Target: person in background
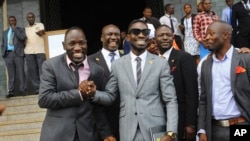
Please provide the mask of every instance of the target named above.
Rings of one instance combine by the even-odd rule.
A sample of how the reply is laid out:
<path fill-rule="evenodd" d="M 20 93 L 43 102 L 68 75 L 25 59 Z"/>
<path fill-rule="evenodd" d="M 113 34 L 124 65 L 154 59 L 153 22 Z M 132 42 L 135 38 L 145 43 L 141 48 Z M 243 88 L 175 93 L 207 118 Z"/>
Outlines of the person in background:
<path fill-rule="evenodd" d="M 203 11 L 202 12 L 197 14 L 194 19 L 193 24 L 193 32 L 195 39 L 199 42 L 200 54 L 200 59 L 201 59 L 205 56 L 211 52 L 206 48 L 205 43 L 205 35 L 207 27 L 213 22 L 219 20 L 219 18 L 212 10 L 211 12 L 212 6 L 211 0 L 203 0 L 201 1 L 203 9 Z"/>
<path fill-rule="evenodd" d="M 85 93 L 85 98 L 92 98 L 94 102 L 107 105 L 113 103 L 118 93 L 120 94 L 120 114 L 119 123 L 120 141 L 150 141 L 151 139 L 149 128 L 166 125 L 166 129 L 168 141 L 172 141 L 175 139 L 177 131 L 178 115 L 178 107 L 173 80 L 168 63 L 163 59 L 150 53 L 146 50 L 149 39 L 149 30 L 146 22 L 138 19 L 131 21 L 128 27 L 128 40 L 131 44 L 131 52 L 128 54 L 113 62 L 111 68 L 111 73 L 110 78 L 106 86 L 105 91 L 97 91 L 94 81 L 82 81 L 81 88 Z"/>
<path fill-rule="evenodd" d="M 221 18 L 221 20 L 226 22 L 230 25 L 233 25 L 231 24 L 232 20 L 232 5 L 234 4 L 234 0 L 225 0 L 225 2 L 227 6 L 228 7 L 223 8 Z"/>
<path fill-rule="evenodd" d="M 42 108 L 47 108 L 47 113 L 43 123 L 40 137 L 40 141 L 87 141 L 117 141 L 112 135 L 104 112 L 103 106 L 93 103 L 91 99 L 87 99 L 83 97 L 83 92 L 80 88 L 80 82 L 89 79 L 94 81 L 98 90 L 104 89 L 102 79 L 104 76 L 104 70 L 99 65 L 87 59 L 87 41 L 83 30 L 78 27 L 71 27 L 66 31 L 63 43 L 63 47 L 66 53 L 46 60 L 43 64 L 41 78 L 40 90 L 38 104 Z"/>
<path fill-rule="evenodd" d="M 170 26 L 175 36 L 174 39 L 174 47 L 177 49 L 183 49 L 183 37 L 181 31 L 184 27 L 178 22 L 177 18 L 173 16 L 174 12 L 175 12 L 174 7 L 174 5 L 172 4 L 166 4 L 164 7 L 165 11 L 165 15 L 162 16 L 159 20 L 162 25 L 164 24 Z"/>
<path fill-rule="evenodd" d="M 107 82 L 108 82 L 111 70 L 111 63 L 116 60 L 119 59 L 122 54 L 119 53 L 118 48 L 120 44 L 121 40 L 120 35 L 120 30 L 117 25 L 110 24 L 105 26 L 102 29 L 101 39 L 102 43 L 102 49 L 99 51 L 89 56 L 88 55 L 88 60 L 92 62 L 94 62 L 103 68 L 104 70 L 103 85 L 106 86 Z M 120 103 L 120 99 L 119 95 L 118 95 L 115 100 L 115 101 L 112 105 L 108 106 L 105 107 L 105 111 L 107 119 L 111 129 L 112 133 L 117 140 L 119 141 L 119 117 Z"/>
<path fill-rule="evenodd" d="M 203 10 L 202 2 L 199 2 L 197 5 L 197 14 L 202 12 Z"/>
<path fill-rule="evenodd" d="M 181 23 L 184 28 L 182 29 L 182 33 L 184 36 L 184 48 L 185 52 L 186 52 L 192 55 L 193 58 L 197 65 L 198 65 L 200 59 L 199 54 L 199 42 L 194 38 L 192 26 L 193 26 L 193 20 L 196 15 L 191 13 L 192 12 L 192 8 L 191 4 L 185 4 L 184 7 L 184 11 L 186 15 L 181 19 Z"/>
<path fill-rule="evenodd" d="M 233 35 L 234 39 L 233 40 L 234 45 L 239 48 L 246 47 L 250 48 L 250 11 L 250 1 L 248 0 L 242 0 L 233 5 L 232 10 L 232 19 Z"/>
<path fill-rule="evenodd" d="M 24 50 L 25 54 L 26 63 L 28 72 L 29 73 L 29 77 L 33 86 L 33 88 L 35 92 L 35 94 L 38 94 L 39 92 L 40 78 L 42 66 L 43 63 L 46 59 L 45 55 L 44 38 L 45 31 L 43 23 L 35 23 L 35 17 L 34 13 L 30 12 L 26 14 L 28 15 L 27 16 L 28 26 L 25 27 L 26 37 L 27 35 L 26 41 L 26 45 Z"/>
<path fill-rule="evenodd" d="M 6 106 L 5 105 L 0 103 L 0 117 L 2 115 L 6 108 Z"/>
<path fill-rule="evenodd" d="M 178 123 L 178 141 L 195 141 L 196 136 L 197 122 L 198 95 L 197 73 L 196 68 L 196 64 L 191 55 L 181 50 L 177 50 L 172 46 L 174 37 L 173 33 L 170 27 L 166 25 L 162 25 L 156 29 L 155 38 L 159 52 L 159 56 L 165 59 L 168 63 L 171 71 L 171 75 L 173 75 L 173 80 L 176 91 L 178 106 L 178 118 L 179 116 Z"/>
<path fill-rule="evenodd" d="M 8 20 L 9 24 L 9 28 L 3 32 L 2 37 L 2 43 L 1 47 L 2 55 L 3 59 L 4 59 L 8 74 L 8 93 L 5 98 L 9 98 L 15 96 L 14 94 L 15 90 L 15 86 L 17 79 L 19 82 L 19 91 L 22 95 L 26 95 L 27 93 L 27 87 L 25 75 L 24 66 L 24 51 L 26 35 L 23 27 L 19 27 L 15 24 L 17 23 L 15 16 L 9 16 Z"/>
<path fill-rule="evenodd" d="M 217 21 L 208 26 L 205 38 L 208 49 L 212 52 L 211 57 L 207 57 L 207 59 L 202 63 L 201 70 L 201 90 L 199 106 L 198 125 L 198 129 L 199 141 L 230 141 L 230 130 L 229 126 L 234 125 L 250 125 L 250 103 L 249 105 L 250 97 L 249 95 L 250 91 L 249 87 L 250 77 L 250 55 L 247 53 L 239 53 L 234 47 L 231 43 L 232 28 L 229 24 L 223 21 Z"/>

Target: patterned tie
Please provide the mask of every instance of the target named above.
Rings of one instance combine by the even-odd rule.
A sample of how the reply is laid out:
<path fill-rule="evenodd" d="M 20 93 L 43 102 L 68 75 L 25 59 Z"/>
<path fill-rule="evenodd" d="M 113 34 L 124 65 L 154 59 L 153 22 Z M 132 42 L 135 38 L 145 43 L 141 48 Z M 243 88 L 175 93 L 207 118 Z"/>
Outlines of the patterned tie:
<path fill-rule="evenodd" d="M 141 58 L 140 57 L 136 57 L 135 61 L 136 60 L 137 61 L 136 70 L 137 82 L 137 86 L 139 84 L 141 77 Z"/>
<path fill-rule="evenodd" d="M 110 52 L 109 56 L 111 57 L 110 62 L 112 63 L 114 61 L 115 57 L 116 54 L 114 52 Z"/>

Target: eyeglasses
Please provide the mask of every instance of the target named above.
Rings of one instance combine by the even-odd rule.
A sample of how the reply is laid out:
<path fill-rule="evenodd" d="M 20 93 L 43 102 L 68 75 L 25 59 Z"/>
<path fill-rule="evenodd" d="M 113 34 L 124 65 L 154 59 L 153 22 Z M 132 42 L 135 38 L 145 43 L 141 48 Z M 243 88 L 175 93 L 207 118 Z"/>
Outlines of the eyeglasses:
<path fill-rule="evenodd" d="M 150 33 L 150 29 L 139 29 L 133 28 L 135 29 L 130 29 L 129 34 L 133 33 L 133 34 L 137 36 L 141 33 L 145 36 L 148 36 Z"/>

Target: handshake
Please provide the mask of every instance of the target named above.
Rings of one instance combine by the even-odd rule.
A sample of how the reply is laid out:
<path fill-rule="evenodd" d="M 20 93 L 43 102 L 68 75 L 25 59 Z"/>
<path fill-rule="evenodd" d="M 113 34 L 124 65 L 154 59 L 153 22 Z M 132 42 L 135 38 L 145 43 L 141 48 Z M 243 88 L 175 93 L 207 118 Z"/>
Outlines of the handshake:
<path fill-rule="evenodd" d="M 85 80 L 81 82 L 78 88 L 83 98 L 86 99 L 93 98 L 95 94 L 96 90 L 96 86 L 93 81 L 91 81 Z"/>

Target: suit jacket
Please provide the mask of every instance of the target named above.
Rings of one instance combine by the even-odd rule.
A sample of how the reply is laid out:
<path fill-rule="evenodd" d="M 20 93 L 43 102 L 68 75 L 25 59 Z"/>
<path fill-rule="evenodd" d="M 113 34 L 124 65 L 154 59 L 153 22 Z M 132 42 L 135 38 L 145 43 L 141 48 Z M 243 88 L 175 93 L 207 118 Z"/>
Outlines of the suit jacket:
<path fill-rule="evenodd" d="M 13 29 L 14 34 L 13 41 L 14 48 L 14 52 L 16 56 L 24 56 L 24 52 L 25 42 L 26 36 L 25 29 L 21 27 L 17 27 Z M 2 45 L 1 48 L 3 58 L 4 57 L 6 57 L 6 53 L 8 42 L 8 34 L 9 28 L 3 32 L 2 39 L 3 37 L 2 41 Z"/>
<path fill-rule="evenodd" d="M 47 111 L 45 119 L 43 123 L 41 134 L 40 141 L 57 141 L 61 140 L 66 141 L 73 141 L 77 130 L 80 141 L 99 141 L 99 134 L 103 138 L 111 134 L 108 125 L 105 120 L 105 116 L 104 111 L 100 105 L 93 103 L 91 99 L 85 100 L 81 100 L 78 88 L 79 84 L 78 85 L 77 79 L 74 73 L 67 65 L 66 56 L 67 55 L 63 54 L 45 61 L 43 64 L 39 96 L 39 101 L 38 103 L 41 108 L 47 108 Z M 90 75 L 88 79 L 94 81 L 98 89 L 102 90 L 102 79 L 104 75 L 103 69 L 92 61 L 88 60 L 89 65 L 90 69 Z"/>
<path fill-rule="evenodd" d="M 249 38 L 250 36 L 250 29 L 249 24 L 250 26 L 250 19 L 249 21 L 250 17 L 249 12 L 247 12 L 247 11 L 241 1 L 233 5 L 232 10 L 232 20 L 233 34 L 235 38 L 237 35 L 238 34 L 244 37 Z"/>
<path fill-rule="evenodd" d="M 105 111 L 107 119 L 111 129 L 111 131 L 115 137 L 116 137 L 117 141 L 119 141 L 119 119 L 120 103 L 120 99 L 119 94 L 118 96 L 113 104 L 109 106 L 105 106 Z M 104 87 L 105 87 L 109 79 L 110 73 L 110 71 L 105 60 L 101 51 L 101 50 L 89 56 L 88 59 L 93 62 L 94 62 L 100 66 L 104 69 L 103 83 Z M 122 54 L 119 55 L 122 56 Z"/>
<path fill-rule="evenodd" d="M 250 121 L 250 102 L 249 104 L 250 98 L 250 74 L 250 55 L 248 54 L 241 54 L 236 50 L 233 51 L 231 66 L 231 86 L 233 94 L 234 97 L 239 110 L 244 118 L 248 121 Z M 198 131 L 200 129 L 205 129 L 208 137 L 208 140 L 211 141 L 211 137 L 212 105 L 212 75 L 211 71 L 213 62 L 212 58 L 209 58 L 203 62 L 201 72 L 201 91 L 199 107 L 198 127 Z M 237 66 L 240 66 L 246 69 L 246 71 L 242 73 L 238 74 L 236 74 L 236 70 Z"/>
<path fill-rule="evenodd" d="M 184 19 L 187 17 L 185 16 L 181 18 L 181 25 L 185 26 L 184 25 Z M 191 18 L 192 24 L 193 26 L 193 20 L 196 15 L 197 14 L 191 14 Z M 181 29 L 182 34 L 185 35 L 185 27 L 182 31 Z M 184 37 L 185 37 L 185 36 L 184 35 Z"/>
<path fill-rule="evenodd" d="M 120 141 L 130 141 L 134 138 L 138 125 L 139 125 L 141 133 L 145 141 L 151 141 L 150 133 L 149 128 L 161 125 L 167 125 L 167 131 L 177 132 L 178 108 L 173 80 L 170 74 L 170 70 L 169 66 L 164 59 L 150 53 L 147 53 L 146 61 L 145 66 L 142 73 L 140 82 L 137 87 L 133 74 L 130 54 L 124 56 L 117 60 L 112 63 L 112 69 L 110 79 L 107 84 L 105 92 L 98 91 L 97 90 L 93 101 L 104 104 L 109 104 L 113 102 L 118 92 L 120 93 L 120 119 L 119 121 Z M 166 107 L 166 110 L 163 108 Z"/>
<path fill-rule="evenodd" d="M 183 138 L 184 134 L 184 129 L 186 125 L 194 126 L 196 129 L 197 119 L 198 97 L 199 96 L 198 92 L 197 75 L 196 65 L 194 60 L 191 55 L 183 51 L 178 51 L 173 48 L 173 49 L 170 54 L 168 61 L 170 67 L 171 73 L 172 74 L 174 79 L 173 80 L 175 87 L 177 96 L 178 108 L 179 117 L 178 126 L 178 138 L 179 140 Z"/>

